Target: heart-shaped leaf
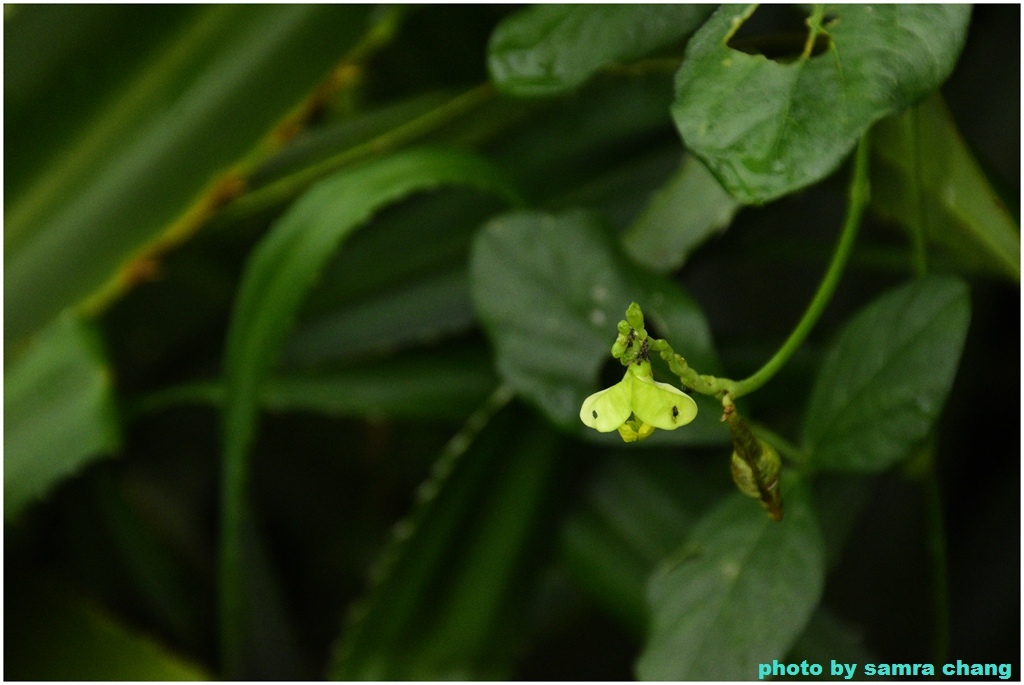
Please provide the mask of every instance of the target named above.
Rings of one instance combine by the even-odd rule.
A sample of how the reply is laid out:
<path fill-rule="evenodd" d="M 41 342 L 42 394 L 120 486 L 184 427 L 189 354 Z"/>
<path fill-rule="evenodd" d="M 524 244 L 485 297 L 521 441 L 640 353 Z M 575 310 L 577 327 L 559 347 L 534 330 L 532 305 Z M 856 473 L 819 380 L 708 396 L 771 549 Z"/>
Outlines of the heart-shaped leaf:
<path fill-rule="evenodd" d="M 912 105 L 943 83 L 956 63 L 965 39 L 971 11 L 968 5 L 891 4 L 887 5 L 818 5 L 807 21 L 810 31 L 800 54 L 788 64 L 731 48 L 728 41 L 751 16 L 758 6 L 724 5 L 692 37 L 676 80 L 676 95 L 672 113 L 686 146 L 703 160 L 727 190 L 743 203 L 763 203 L 811 184 L 835 170 L 861 136 L 876 120 Z M 820 55 L 812 56 L 822 42 L 826 45 Z"/>

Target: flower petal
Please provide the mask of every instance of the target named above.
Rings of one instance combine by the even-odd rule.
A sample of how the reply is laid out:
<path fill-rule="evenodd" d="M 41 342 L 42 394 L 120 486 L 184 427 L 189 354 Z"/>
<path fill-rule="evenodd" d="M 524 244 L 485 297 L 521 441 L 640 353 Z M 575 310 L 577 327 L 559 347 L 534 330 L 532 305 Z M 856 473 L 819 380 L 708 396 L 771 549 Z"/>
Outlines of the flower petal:
<path fill-rule="evenodd" d="M 672 430 L 693 421 L 697 414 L 697 405 L 691 397 L 674 386 L 638 376 L 631 376 L 630 385 L 630 398 L 632 411 L 641 422 L 666 430 Z"/>
<path fill-rule="evenodd" d="M 591 395 L 584 400 L 580 412 L 581 421 L 586 425 L 601 432 L 609 432 L 617 430 L 629 418 L 632 411 L 630 404 L 630 394 L 625 379 L 615 385 Z"/>

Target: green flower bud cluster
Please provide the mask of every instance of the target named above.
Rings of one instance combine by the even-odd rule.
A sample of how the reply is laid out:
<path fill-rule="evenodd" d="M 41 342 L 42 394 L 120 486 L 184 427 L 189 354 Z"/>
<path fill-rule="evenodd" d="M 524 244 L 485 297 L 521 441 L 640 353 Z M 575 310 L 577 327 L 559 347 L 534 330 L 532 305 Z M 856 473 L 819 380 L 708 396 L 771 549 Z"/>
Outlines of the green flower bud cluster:
<path fill-rule="evenodd" d="M 634 442 L 649 437 L 656 428 L 671 430 L 690 423 L 697 415 L 697 405 L 691 397 L 678 388 L 654 380 L 649 358 L 650 343 L 639 305 L 633 302 L 627 311 L 627 319 L 618 323 L 619 334 L 612 348 L 612 355 L 627 367 L 622 382 L 593 394 L 584 400 L 580 412 L 581 421 L 589 427 L 602 432 L 618 431 L 624 442 Z"/>

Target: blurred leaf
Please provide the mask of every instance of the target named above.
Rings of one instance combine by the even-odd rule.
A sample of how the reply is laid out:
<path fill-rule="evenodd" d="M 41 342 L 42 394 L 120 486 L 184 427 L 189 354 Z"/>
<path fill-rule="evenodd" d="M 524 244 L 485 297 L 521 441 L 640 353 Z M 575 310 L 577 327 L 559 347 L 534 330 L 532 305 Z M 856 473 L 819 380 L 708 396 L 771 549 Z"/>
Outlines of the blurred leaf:
<path fill-rule="evenodd" d="M 97 335 L 92 326 L 72 316 L 64 316 L 53 322 L 4 372 L 4 519 L 10 522 L 28 503 L 44 494 L 58 482 L 79 470 L 92 460 L 117 449 L 120 442 L 120 427 L 113 400 L 110 373 Z"/>
<path fill-rule="evenodd" d="M 263 397 L 264 407 L 271 410 L 305 410 L 334 415 L 383 416 L 404 419 L 462 420 L 491 393 L 499 383 L 492 369 L 489 357 L 481 353 L 443 348 L 441 352 L 413 357 L 401 357 L 371 364 L 361 363 L 348 369 L 315 374 L 275 377 L 268 382 Z"/>
<path fill-rule="evenodd" d="M 763 203 L 814 183 L 834 171 L 873 122 L 913 104 L 943 83 L 956 63 L 965 40 L 970 14 L 969 5 L 828 5 L 807 20 L 808 27 L 828 38 L 825 52 L 811 58 L 813 39 L 805 45 L 804 53 L 787 63 L 730 48 L 729 41 L 758 6 L 723 5 L 692 37 L 677 77 L 673 116 L 687 147 L 701 158 L 729 192 L 744 204 Z"/>
<path fill-rule="evenodd" d="M 578 93 L 535 108 L 534 114 L 521 125 L 486 147 L 487 155 L 509 173 L 532 201 L 539 204 L 556 201 L 595 177 L 599 178 L 633 158 L 646 156 L 654 148 L 660 150 L 668 147 L 679 154 L 678 135 L 673 129 L 668 109 L 672 101 L 671 74 L 658 72 L 598 78 Z M 512 106 L 506 99 L 502 103 L 506 109 Z M 649 184 L 641 187 L 644 193 L 649 192 Z"/>
<path fill-rule="evenodd" d="M 14 620 L 15 625 L 8 624 L 5 639 L 4 678 L 10 680 L 77 681 L 89 680 L 108 681 L 146 681 L 208 680 L 211 675 L 167 651 L 164 647 L 132 631 L 88 604 L 71 596 L 63 589 L 36 581 L 19 584 L 17 592 L 8 594 L 5 618 Z"/>
<path fill-rule="evenodd" d="M 225 359 L 227 393 L 225 399 L 225 450 L 236 455 L 246 452 L 253 433 L 257 399 L 265 378 L 276 363 L 294 316 L 325 263 L 348 235 L 382 207 L 406 195 L 445 184 L 464 184 L 512 197 L 513 193 L 493 167 L 476 157 L 454 151 L 419 150 L 398 154 L 353 170 L 341 172 L 312 188 L 277 222 L 250 258 L 242 283 L 228 337 Z M 364 331 L 371 338 L 375 331 Z"/>
<path fill-rule="evenodd" d="M 996 273 L 1020 282 L 1020 235 L 1019 228 L 977 164 L 962 138 L 940 94 L 936 93 L 929 99 L 898 117 L 892 117 L 879 122 L 871 135 L 876 164 L 873 169 L 872 204 L 883 215 L 911 230 L 922 224 L 930 241 L 940 244 L 954 260 L 965 267 Z M 910 190 L 917 182 L 920 178 L 921 194 L 919 205 Z"/>
<path fill-rule="evenodd" d="M 712 373 L 717 364 L 708 325 L 696 303 L 676 285 L 657 276 L 640 271 L 620 256 L 620 249 L 599 217 L 578 210 L 557 215 L 529 212 L 512 213 L 492 220 L 478 235 L 471 259 L 471 278 L 475 304 L 495 348 L 498 373 L 561 428 L 578 433 L 587 430 L 579 420 L 579 409 L 584 398 L 598 389 L 599 370 L 611 360 L 610 348 L 617 334 L 615 326 L 632 300 L 641 303 L 651 328 L 672 343 L 701 373 Z M 665 434 L 664 441 L 690 442 L 720 438 L 723 434 L 714 412 L 703 411 L 692 425 Z M 621 439 L 611 433 L 612 438 L 608 445 Z"/>
<path fill-rule="evenodd" d="M 368 598 L 354 610 L 339 647 L 329 677 L 341 680 L 464 680 L 508 678 L 516 650 L 515 637 L 526 621 L 527 603 L 522 600 L 536 570 L 532 561 L 540 542 L 553 533 L 543 514 L 554 494 L 551 481 L 557 465 L 557 441 L 546 428 L 518 406 L 503 408 L 511 395 L 501 392 L 467 422 L 466 431 L 455 437 L 436 464 L 431 478 L 420 488 L 417 506 L 410 519 L 397 525 L 393 544 L 386 550 Z"/>
<path fill-rule="evenodd" d="M 871 472 L 885 470 L 902 459 L 928 434 L 939 415 L 953 383 L 970 320 L 970 299 L 967 285 L 955 278 L 933 276 L 906 284 L 878 298 L 848 322 L 824 362 L 815 383 L 803 429 L 803 443 L 819 469 Z"/>
<path fill-rule="evenodd" d="M 304 323 L 289 340 L 283 355 L 283 362 L 314 358 L 321 362 L 340 361 L 364 355 L 381 355 L 418 343 L 465 332 L 475 325 L 475 314 L 469 292 L 468 277 L 463 266 L 424 279 L 408 287 L 393 292 L 367 296 L 355 304 Z M 366 331 L 374 331 L 374 336 L 366 336 Z"/>
<path fill-rule="evenodd" d="M 603 67 L 616 63 L 630 62 L 681 42 L 701 24 L 714 9 L 714 5 L 554 5 L 540 4 L 521 10 L 503 21 L 494 31 L 488 49 L 488 66 L 492 80 L 500 91 L 517 96 L 549 96 L 559 94 L 579 86 Z"/>
<path fill-rule="evenodd" d="M 660 188 L 655 192 L 647 206 L 623 237 L 623 245 L 636 262 L 658 271 L 674 271 L 684 264 L 691 252 L 716 232 L 728 226 L 739 207 L 735 199 L 723 190 L 720 184 L 700 161 L 688 155 L 683 160 L 677 172 Z"/>
<path fill-rule="evenodd" d="M 728 488 L 727 463 L 700 465 L 678 459 L 675 453 L 647 450 L 640 452 L 621 449 L 608 455 L 587 484 L 582 503 L 563 525 L 560 536 L 560 556 L 573 581 L 589 594 L 594 601 L 615 616 L 640 637 L 647 627 L 648 609 L 645 593 L 646 582 L 655 566 L 684 540 L 701 512 Z"/>
<path fill-rule="evenodd" d="M 818 603 L 824 585 L 825 567 L 824 552 L 816 517 L 804 485 L 792 474 L 786 473 L 782 485 L 786 500 L 785 518 L 778 524 L 765 515 L 752 500 L 736 492 L 696 524 L 688 542 L 650 579 L 648 597 L 653 623 L 645 649 L 637 665 L 638 676 L 645 680 L 754 680 L 759 663 L 783 658 L 804 629 Z"/>
<path fill-rule="evenodd" d="M 199 9 L 120 82 L 112 83 L 96 109 L 82 118 L 61 99 L 61 110 L 78 121 L 59 155 L 5 204 L 5 341 L 16 342 L 43 325 L 64 308 L 91 297 L 94 304 L 137 281 L 138 260 L 186 237 L 208 214 L 241 190 L 239 173 L 251 162 L 241 163 L 266 133 L 320 83 L 367 29 L 370 6 L 268 5 L 259 7 L 215 6 Z M 50 129 L 30 125 L 17 133 L 43 150 L 51 137 Z M 106 50 L 120 54 L 120 40 L 108 40 Z M 4 30 L 15 33 L 20 25 L 16 17 Z"/>
<path fill-rule="evenodd" d="M 414 150 L 394 155 L 355 169 L 343 171 L 317 184 L 299 199 L 262 240 L 247 263 L 228 334 L 225 355 L 225 390 L 223 420 L 224 480 L 223 549 L 221 579 L 223 636 L 228 678 L 240 668 L 247 599 L 241 536 L 244 518 L 249 447 L 255 433 L 260 393 L 270 372 L 277 360 L 301 303 L 331 255 L 354 229 L 367 221 L 377 210 L 411 193 L 445 185 L 462 184 L 514 199 L 514 192 L 494 168 L 479 158 L 462 152 L 438 150 Z"/>
<path fill-rule="evenodd" d="M 822 665 L 827 668 L 832 660 L 847 664 L 879 663 L 879 659 L 865 646 L 863 633 L 827 609 L 819 606 L 812 616 L 805 631 L 796 642 L 784 663 L 800 663 L 804 660 Z M 825 678 L 805 678 L 809 680 Z"/>
<path fill-rule="evenodd" d="M 400 419 L 462 421 L 498 386 L 489 355 L 477 348 L 460 345 L 342 366 L 306 371 L 281 371 L 267 380 L 261 393 L 261 407 L 275 412 L 306 411 L 335 416 L 384 417 Z M 135 407 L 135 413 L 142 414 L 182 404 L 207 404 L 219 407 L 223 401 L 223 386 L 215 381 L 171 387 L 140 400 Z"/>

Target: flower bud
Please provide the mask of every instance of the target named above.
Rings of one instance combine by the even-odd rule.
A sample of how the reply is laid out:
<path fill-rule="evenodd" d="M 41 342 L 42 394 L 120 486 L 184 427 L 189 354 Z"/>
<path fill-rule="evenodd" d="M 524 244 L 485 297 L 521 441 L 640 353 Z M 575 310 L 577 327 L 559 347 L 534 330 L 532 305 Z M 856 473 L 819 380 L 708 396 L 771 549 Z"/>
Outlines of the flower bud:
<path fill-rule="evenodd" d="M 626 312 L 626 318 L 630 326 L 638 332 L 638 333 L 644 329 L 644 319 L 642 311 L 638 303 L 632 302 Z"/>
<path fill-rule="evenodd" d="M 736 486 L 743 494 L 759 500 L 762 506 L 774 520 L 780 521 L 782 517 L 782 502 L 779 481 L 782 465 L 777 451 L 769 444 L 755 437 L 738 413 L 732 412 L 726 416 L 733 436 L 734 446 L 731 461 L 731 473 Z"/>

